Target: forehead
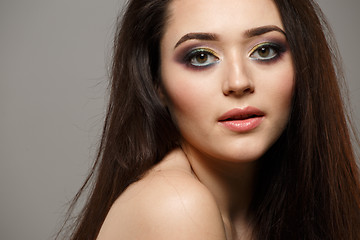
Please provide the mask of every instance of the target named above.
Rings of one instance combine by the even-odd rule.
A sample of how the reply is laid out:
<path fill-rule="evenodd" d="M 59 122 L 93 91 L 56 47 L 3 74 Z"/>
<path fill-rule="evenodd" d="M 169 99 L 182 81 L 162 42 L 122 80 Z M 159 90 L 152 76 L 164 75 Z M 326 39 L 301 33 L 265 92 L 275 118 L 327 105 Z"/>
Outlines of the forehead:
<path fill-rule="evenodd" d="M 226 36 L 226 35 L 235 33 L 237 34 L 248 29 L 268 25 L 275 25 L 283 29 L 283 27 L 278 9 L 272 0 L 173 0 L 170 4 L 168 9 L 169 13 L 168 21 L 165 28 L 164 37 L 168 36 L 179 37 L 190 32 L 211 32 Z"/>

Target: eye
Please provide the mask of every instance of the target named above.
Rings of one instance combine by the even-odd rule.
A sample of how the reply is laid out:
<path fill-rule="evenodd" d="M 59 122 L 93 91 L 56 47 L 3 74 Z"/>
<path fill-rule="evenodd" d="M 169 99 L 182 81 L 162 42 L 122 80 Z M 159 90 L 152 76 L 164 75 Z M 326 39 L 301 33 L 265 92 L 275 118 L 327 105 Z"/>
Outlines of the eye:
<path fill-rule="evenodd" d="M 280 45 L 273 43 L 262 43 L 260 44 L 255 46 L 250 52 L 250 59 L 261 61 L 270 61 L 275 59 L 278 58 L 281 53 L 285 51 Z"/>
<path fill-rule="evenodd" d="M 196 67 L 207 67 L 218 62 L 219 62 L 219 58 L 213 50 L 209 49 L 199 48 L 201 49 L 197 49 L 193 50 L 185 56 L 185 62 L 190 65 Z"/>

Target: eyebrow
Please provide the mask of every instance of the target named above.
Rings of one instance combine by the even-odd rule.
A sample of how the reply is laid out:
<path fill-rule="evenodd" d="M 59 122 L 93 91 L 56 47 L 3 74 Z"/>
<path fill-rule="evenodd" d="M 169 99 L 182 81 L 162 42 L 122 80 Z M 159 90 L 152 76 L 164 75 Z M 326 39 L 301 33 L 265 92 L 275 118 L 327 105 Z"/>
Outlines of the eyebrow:
<path fill-rule="evenodd" d="M 174 48 L 175 48 L 181 44 L 182 43 L 186 41 L 195 39 L 197 40 L 201 40 L 214 41 L 218 40 L 218 38 L 216 34 L 208 33 L 189 33 L 181 37 L 181 38 L 176 44 Z"/>
<path fill-rule="evenodd" d="M 274 25 L 267 25 L 269 26 L 265 26 L 253 28 L 246 31 L 244 35 L 245 37 L 250 38 L 257 36 L 262 35 L 269 32 L 276 31 L 282 33 L 286 38 L 286 34 L 285 31 L 278 27 Z"/>
<path fill-rule="evenodd" d="M 186 41 L 191 40 L 201 40 L 212 41 L 216 41 L 220 38 L 215 34 L 211 33 L 203 33 L 199 32 L 201 33 L 189 33 L 180 38 L 180 40 L 176 43 L 174 48 L 178 47 L 181 44 Z M 280 28 L 274 25 L 269 25 L 267 26 L 263 26 L 250 29 L 246 31 L 245 30 L 244 36 L 247 38 L 251 38 L 257 36 L 262 35 L 269 32 L 276 31 L 281 33 L 286 36 L 286 33 Z"/>

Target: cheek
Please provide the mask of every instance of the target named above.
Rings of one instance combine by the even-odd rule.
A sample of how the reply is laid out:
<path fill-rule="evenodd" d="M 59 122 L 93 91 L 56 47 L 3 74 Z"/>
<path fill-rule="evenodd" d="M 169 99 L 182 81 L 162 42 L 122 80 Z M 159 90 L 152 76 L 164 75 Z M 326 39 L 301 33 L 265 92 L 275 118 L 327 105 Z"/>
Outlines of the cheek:
<path fill-rule="evenodd" d="M 264 90 L 268 100 L 268 104 L 271 104 L 271 108 L 274 114 L 278 115 L 277 117 L 285 126 L 287 122 L 291 108 L 292 99 L 294 88 L 294 76 L 293 67 L 289 65 L 290 66 L 284 66 L 284 68 L 274 73 L 272 79 L 266 85 Z"/>
<path fill-rule="evenodd" d="M 167 105 L 173 118 L 178 122 L 197 119 L 201 117 L 209 106 L 211 100 L 208 96 L 212 96 L 215 88 L 212 83 L 209 86 L 209 76 L 204 76 L 200 73 L 196 74 L 187 72 L 180 66 L 170 66 L 172 67 L 164 66 L 162 73 L 162 82 Z"/>
<path fill-rule="evenodd" d="M 279 93 L 279 95 L 281 98 L 279 101 L 283 102 L 285 107 L 287 107 L 289 111 L 290 109 L 291 103 L 294 90 L 294 73 L 292 65 L 291 67 L 288 67 L 288 70 L 280 73 L 278 76 L 278 78 L 280 82 L 275 89 L 275 92 Z"/>
<path fill-rule="evenodd" d="M 294 86 L 294 72 L 292 62 L 290 56 L 286 56 L 283 60 L 277 63 L 277 65 L 260 69 L 256 68 L 256 86 L 255 91 L 258 90 L 258 103 L 263 107 L 266 112 L 268 121 L 271 125 L 270 132 L 274 139 L 280 135 L 285 128 L 289 120 L 289 116 L 291 111 L 292 101 Z"/>
<path fill-rule="evenodd" d="M 273 101 L 274 103 L 286 106 L 290 105 L 293 93 L 294 83 L 294 70 L 290 55 L 287 55 L 285 59 L 274 68 L 270 69 L 267 71 L 261 71 L 261 74 L 258 79 L 259 86 L 260 84 L 264 95 L 266 95 L 269 101 Z"/>
<path fill-rule="evenodd" d="M 196 84 L 188 84 L 180 79 L 175 78 L 170 84 L 166 85 L 166 103 L 169 109 L 174 121 L 182 125 L 200 118 L 203 115 L 206 108 L 207 101 L 203 91 L 199 91 Z M 175 82 L 178 84 L 173 84 Z"/>

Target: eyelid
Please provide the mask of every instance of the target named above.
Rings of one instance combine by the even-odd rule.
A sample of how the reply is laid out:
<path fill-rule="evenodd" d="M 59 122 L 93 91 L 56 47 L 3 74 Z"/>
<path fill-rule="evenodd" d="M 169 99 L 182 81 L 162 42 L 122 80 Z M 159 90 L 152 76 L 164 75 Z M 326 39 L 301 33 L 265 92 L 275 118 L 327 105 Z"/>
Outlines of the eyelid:
<path fill-rule="evenodd" d="M 182 57 L 181 63 L 185 64 L 187 67 L 198 70 L 206 69 L 206 68 L 210 67 L 215 64 L 220 62 L 220 58 L 216 51 L 210 48 L 206 47 L 195 47 L 187 51 L 184 57 Z M 198 54 L 204 54 L 208 56 L 206 62 L 202 63 L 196 63 L 196 62 L 195 58 L 200 55 Z"/>
<path fill-rule="evenodd" d="M 280 45 L 276 43 L 270 42 L 261 42 L 263 43 L 256 44 L 249 52 L 248 57 L 251 57 L 252 54 L 261 47 L 266 46 L 268 46 L 276 48 L 280 48 Z"/>
<path fill-rule="evenodd" d="M 194 54 L 200 52 L 207 52 L 211 54 L 217 58 L 220 59 L 219 55 L 213 50 L 209 48 L 205 47 L 200 47 L 198 48 L 194 48 L 189 51 L 185 56 L 184 59 L 188 59 L 190 57 Z"/>

